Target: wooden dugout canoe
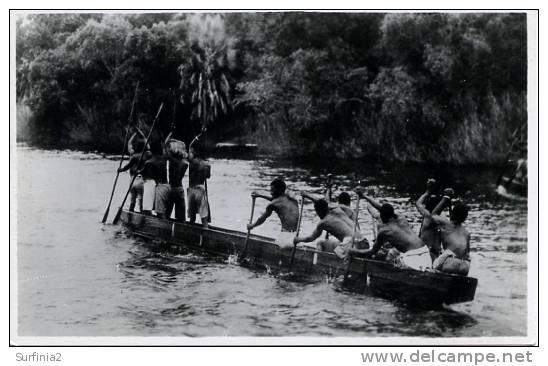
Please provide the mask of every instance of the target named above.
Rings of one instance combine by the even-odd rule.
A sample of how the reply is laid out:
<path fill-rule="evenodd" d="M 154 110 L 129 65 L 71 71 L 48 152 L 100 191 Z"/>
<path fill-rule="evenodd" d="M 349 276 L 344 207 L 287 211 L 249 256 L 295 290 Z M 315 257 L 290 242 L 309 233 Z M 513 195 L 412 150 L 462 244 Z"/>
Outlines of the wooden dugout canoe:
<path fill-rule="evenodd" d="M 414 270 L 398 268 L 389 262 L 358 258 L 354 258 L 348 267 L 348 282 L 344 286 L 351 290 L 369 290 L 373 293 L 425 307 L 437 307 L 457 303 L 473 301 L 478 280 L 470 277 L 446 274 L 438 272 L 422 272 Z M 206 229 L 197 224 L 181 223 L 123 210 L 121 218 L 125 226 L 135 235 L 151 240 L 159 241 L 172 246 L 181 247 L 191 251 L 202 252 L 225 258 L 241 254 L 244 250 L 246 233 L 212 226 Z M 344 275 L 347 269 L 346 263 L 332 253 L 320 252 L 308 247 L 299 247 L 296 251 L 294 262 L 291 268 L 294 272 L 333 278 Z M 281 271 L 289 268 L 292 251 L 279 249 L 272 238 L 250 234 L 247 251 L 247 256 L 253 264 Z"/>

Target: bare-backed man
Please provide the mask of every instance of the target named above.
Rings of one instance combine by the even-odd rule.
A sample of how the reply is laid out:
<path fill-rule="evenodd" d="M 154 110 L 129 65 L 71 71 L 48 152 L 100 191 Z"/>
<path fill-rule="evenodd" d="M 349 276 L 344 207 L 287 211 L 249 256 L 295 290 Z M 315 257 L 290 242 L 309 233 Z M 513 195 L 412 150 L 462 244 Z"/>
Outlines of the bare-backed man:
<path fill-rule="evenodd" d="M 470 259 L 469 255 L 470 249 L 470 234 L 466 229 L 463 224 L 468 215 L 469 209 L 465 204 L 459 203 L 455 204 L 450 214 L 450 220 L 440 215 L 441 209 L 436 208 L 431 213 L 424 207 L 424 195 L 415 203 L 418 209 L 424 217 L 428 217 L 433 223 L 439 227 L 441 236 L 441 243 L 444 250 L 440 256 L 436 258 L 433 264 L 433 268 L 444 272 L 462 275 L 467 275 L 470 268 Z M 453 193 L 453 189 L 445 189 L 443 199 L 438 206 L 446 205 L 450 203 L 450 197 Z"/>
<path fill-rule="evenodd" d="M 380 213 L 381 223 L 378 229 L 376 240 L 372 248 L 368 250 L 352 249 L 351 253 L 370 257 L 377 252 L 384 244 L 389 242 L 393 247 L 388 254 L 393 257 L 396 264 L 401 266 L 419 270 L 424 270 L 432 267 L 432 262 L 429 249 L 419 237 L 412 229 L 406 219 L 395 214 L 394 209 L 390 204 L 386 203 L 382 205 L 371 197 L 364 194 L 365 190 L 363 187 L 357 187 L 356 192 L 360 197 L 364 198 Z"/>
<path fill-rule="evenodd" d="M 161 218 L 170 218 L 173 208 L 175 208 L 175 218 L 179 221 L 185 221 L 185 202 L 184 191 L 182 185 L 182 180 L 188 167 L 187 155 L 184 144 L 180 141 L 172 139 L 167 139 L 163 147 L 158 143 L 152 144 L 152 149 L 153 157 L 146 162 L 142 173 L 154 179 L 156 183 L 154 207 L 157 216 Z"/>
<path fill-rule="evenodd" d="M 211 177 L 211 166 L 205 160 L 201 159 L 197 150 L 193 148 L 190 148 L 189 155 L 189 186 L 187 191 L 188 205 L 188 214 L 190 223 L 194 223 L 196 219 L 196 215 L 200 215 L 201 222 L 204 227 L 208 227 L 208 225 L 211 220 L 209 203 L 206 188 L 206 180 Z"/>
<path fill-rule="evenodd" d="M 321 251 L 334 252 L 341 258 L 345 258 L 352 246 L 364 250 L 369 248 L 369 243 L 363 234 L 358 230 L 354 228 L 354 223 L 343 210 L 339 207 L 330 208 L 326 200 L 320 199 L 315 201 L 314 206 L 317 216 L 321 219 L 314 230 L 310 235 L 303 237 L 297 237 L 293 240 L 295 245 L 302 242 L 312 242 L 319 238 L 324 230 L 332 236 L 332 238 L 326 239 L 319 239 L 316 243 L 316 248 Z"/>
<path fill-rule="evenodd" d="M 299 216 L 298 200 L 286 193 L 286 184 L 282 179 L 276 178 L 271 182 L 270 189 L 271 196 L 260 194 L 253 191 L 252 196 L 266 199 L 271 202 L 267 206 L 265 212 L 253 223 L 247 225 L 247 229 L 251 230 L 256 227 L 262 225 L 275 211 L 281 222 L 281 231 L 278 235 L 276 242 L 283 249 L 293 247 L 293 242 L 294 234 L 297 229 Z"/>

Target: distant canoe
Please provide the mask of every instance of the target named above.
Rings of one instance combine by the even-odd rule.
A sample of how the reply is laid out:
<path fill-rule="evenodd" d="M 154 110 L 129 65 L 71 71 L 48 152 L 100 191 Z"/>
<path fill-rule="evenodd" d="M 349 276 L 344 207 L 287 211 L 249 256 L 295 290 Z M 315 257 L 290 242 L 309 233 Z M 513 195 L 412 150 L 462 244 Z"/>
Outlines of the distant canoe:
<path fill-rule="evenodd" d="M 515 179 L 511 181 L 508 177 L 502 177 L 501 183 L 497 188 L 497 193 L 502 196 L 506 198 L 518 201 L 526 201 L 528 193 L 528 186 L 526 183 L 520 182 Z"/>
<path fill-rule="evenodd" d="M 215 144 L 215 152 L 222 153 L 240 153 L 238 154 L 247 153 L 252 153 L 256 152 L 258 148 L 258 144 L 246 143 L 241 144 L 237 143 L 224 142 Z"/>
<path fill-rule="evenodd" d="M 420 271 L 398 268 L 391 263 L 383 261 L 354 258 L 348 268 L 348 289 L 362 291 L 368 288 L 375 294 L 430 308 L 448 304 L 473 301 L 478 280 L 471 277 L 447 274 L 435 271 Z M 205 229 L 199 224 L 181 223 L 141 214 L 123 211 L 121 219 L 128 229 L 136 235 L 151 240 L 159 241 L 171 246 L 184 248 L 191 251 L 202 252 L 226 258 L 242 255 L 245 247 L 246 233 L 211 226 Z M 317 251 L 309 247 L 298 247 L 291 270 L 309 275 L 318 275 L 334 278 L 341 277 L 346 273 L 347 267 L 343 260 L 331 253 Z M 288 270 L 291 259 L 291 250 L 281 250 L 272 238 L 250 234 L 247 250 L 247 256 L 254 265 L 281 271 Z"/>
<path fill-rule="evenodd" d="M 511 174 L 501 174 L 498 181 L 497 193 L 507 198 L 519 200 L 526 200 L 528 193 L 527 164 L 527 159 L 523 158 L 524 159 L 512 160 L 508 161 L 512 169 Z"/>

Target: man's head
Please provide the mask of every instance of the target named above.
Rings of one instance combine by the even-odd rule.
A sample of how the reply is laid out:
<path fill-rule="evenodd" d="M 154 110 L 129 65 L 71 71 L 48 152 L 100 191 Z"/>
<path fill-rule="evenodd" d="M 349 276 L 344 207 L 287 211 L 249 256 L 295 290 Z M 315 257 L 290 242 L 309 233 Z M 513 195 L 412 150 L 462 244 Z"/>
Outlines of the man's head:
<path fill-rule="evenodd" d="M 351 199 L 350 195 L 346 192 L 341 192 L 338 197 L 338 203 L 343 205 L 350 206 L 351 200 Z"/>
<path fill-rule="evenodd" d="M 271 195 L 275 198 L 280 196 L 284 194 L 286 189 L 286 185 L 284 181 L 279 178 L 275 178 L 271 183 Z"/>
<path fill-rule="evenodd" d="M 458 203 L 453 206 L 450 217 L 451 221 L 457 224 L 462 224 L 466 219 L 468 215 L 469 210 L 468 206 L 462 203 Z"/>
<path fill-rule="evenodd" d="M 394 210 L 393 206 L 387 203 L 386 203 L 381 206 L 380 211 L 380 216 L 383 223 L 387 223 L 390 219 L 398 217 L 394 214 Z"/>
<path fill-rule="evenodd" d="M 329 210 L 329 207 L 327 201 L 323 199 L 319 199 L 314 203 L 314 207 L 316 212 L 318 216 L 322 219 L 326 216 Z"/>
<path fill-rule="evenodd" d="M 188 156 L 184 142 L 174 139 L 169 139 L 166 143 L 166 151 L 169 156 L 175 159 L 184 159 L 188 157 Z"/>

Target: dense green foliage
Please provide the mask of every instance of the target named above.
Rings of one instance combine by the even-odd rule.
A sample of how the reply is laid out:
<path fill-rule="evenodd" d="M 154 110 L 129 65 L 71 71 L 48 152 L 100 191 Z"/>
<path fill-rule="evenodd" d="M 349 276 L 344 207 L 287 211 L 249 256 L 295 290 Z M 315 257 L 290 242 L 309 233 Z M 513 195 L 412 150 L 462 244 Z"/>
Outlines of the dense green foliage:
<path fill-rule="evenodd" d="M 526 18 L 525 14 L 491 14 L 229 13 L 225 14 L 90 14 L 34 15 L 22 17 L 17 24 L 17 82 L 18 104 L 30 109 L 26 138 L 32 143 L 47 146 L 75 146 L 105 150 L 119 150 L 136 82 L 141 84 L 137 113 L 139 124 L 150 122 L 161 101 L 167 105 L 159 124 L 163 135 L 167 134 L 175 121 L 175 134 L 188 141 L 207 123 L 209 136 L 215 140 L 238 138 L 255 141 L 267 152 L 296 155 L 315 155 L 398 160 L 462 163 L 490 163 L 503 161 L 512 131 L 527 122 L 527 41 Z"/>

